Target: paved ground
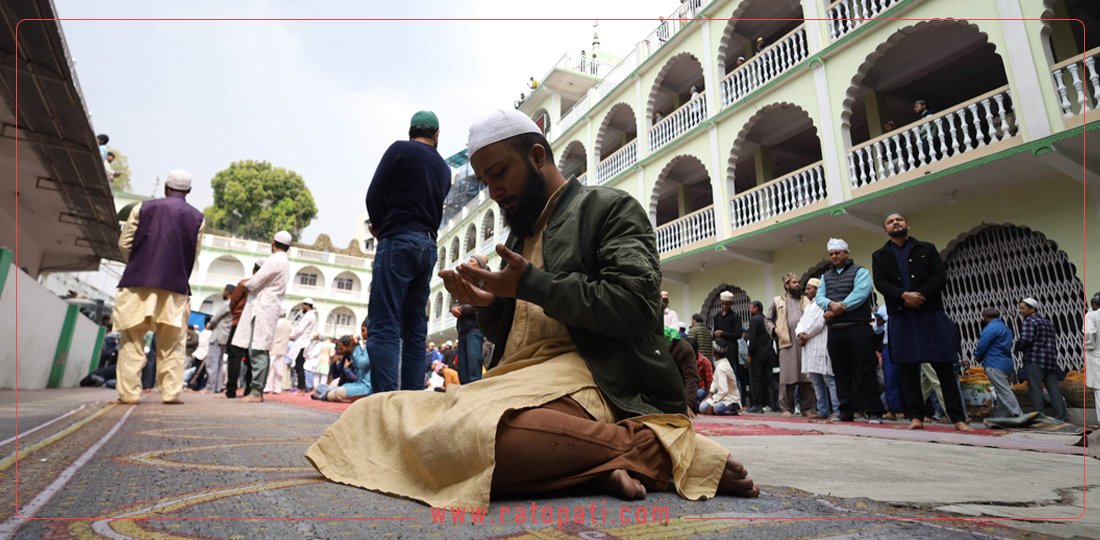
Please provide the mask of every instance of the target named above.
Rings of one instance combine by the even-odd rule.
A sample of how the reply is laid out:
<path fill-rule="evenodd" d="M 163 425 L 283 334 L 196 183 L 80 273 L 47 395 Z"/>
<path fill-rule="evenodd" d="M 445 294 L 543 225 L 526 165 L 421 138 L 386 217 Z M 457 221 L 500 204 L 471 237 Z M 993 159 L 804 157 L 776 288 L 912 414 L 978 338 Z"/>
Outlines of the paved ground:
<path fill-rule="evenodd" d="M 1093 502 L 1100 494 L 1100 462 L 1083 456 L 1075 436 L 1035 433 L 961 435 L 938 425 L 925 433 L 902 430 L 901 425 L 827 424 L 757 415 L 737 418 L 703 417 L 696 426 L 733 450 L 763 487 L 760 499 L 721 498 L 690 503 L 670 494 L 654 494 L 638 505 L 588 496 L 494 502 L 481 524 L 468 514 L 434 512 L 421 504 L 323 481 L 302 457 L 304 450 L 339 413 L 341 407 L 284 395 L 257 406 L 190 393 L 184 406 L 162 405 L 153 393 L 138 408 L 104 404 L 114 393 L 100 388 L 19 393 L 19 460 L 15 459 L 15 392 L 0 392 L 0 490 L 11 503 L 0 510 L 0 538 L 336 538 L 340 537 L 555 538 L 784 538 L 874 537 L 879 538 L 1003 538 L 1100 537 L 1100 510 L 1084 511 L 1086 484 Z"/>

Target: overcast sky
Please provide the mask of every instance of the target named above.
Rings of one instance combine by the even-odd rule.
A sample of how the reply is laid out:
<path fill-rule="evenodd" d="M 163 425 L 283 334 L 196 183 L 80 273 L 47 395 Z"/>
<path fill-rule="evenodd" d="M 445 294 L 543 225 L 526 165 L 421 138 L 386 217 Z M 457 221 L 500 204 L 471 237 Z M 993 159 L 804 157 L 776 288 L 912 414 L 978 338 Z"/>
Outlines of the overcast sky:
<path fill-rule="evenodd" d="M 530 76 L 541 78 L 566 51 L 591 50 L 592 21 L 598 19 L 601 49 L 623 57 L 680 4 L 674 0 L 517 2 L 499 1 L 393 3 L 345 1 L 313 2 L 262 0 L 227 2 L 212 0 L 86 2 L 82 0 L 54 0 L 59 18 L 344 18 L 353 17 L 578 19 L 573 21 L 62 21 L 62 26 L 95 131 L 110 134 L 110 145 L 128 155 L 134 192 L 151 195 L 156 179 L 175 167 L 190 170 L 196 182 L 189 200 L 201 210 L 214 201 L 209 179 L 237 159 L 265 160 L 300 173 L 313 193 L 320 214 L 303 235 L 307 244 L 325 232 L 341 247 L 351 240 L 377 160 L 392 141 L 407 138 L 408 120 L 419 109 L 435 110 L 441 121 L 440 152 L 445 158 L 463 148 L 470 123 L 495 108 L 511 107 Z"/>

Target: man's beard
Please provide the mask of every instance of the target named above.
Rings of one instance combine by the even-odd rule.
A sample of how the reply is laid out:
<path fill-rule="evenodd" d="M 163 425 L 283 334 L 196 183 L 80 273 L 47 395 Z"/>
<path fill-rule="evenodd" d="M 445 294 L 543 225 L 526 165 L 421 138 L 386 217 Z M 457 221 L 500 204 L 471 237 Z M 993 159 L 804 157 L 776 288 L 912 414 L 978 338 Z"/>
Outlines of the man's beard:
<path fill-rule="evenodd" d="M 888 231 L 888 235 L 893 238 L 903 238 L 907 237 L 910 229 L 906 227 L 902 229 Z"/>
<path fill-rule="evenodd" d="M 802 296 L 803 292 L 799 286 L 795 288 L 789 288 L 787 289 L 789 296 L 795 299 L 799 299 Z"/>
<path fill-rule="evenodd" d="M 526 163 L 527 171 L 526 185 L 517 203 L 517 207 L 512 211 L 502 207 L 505 222 L 510 228 L 512 233 L 519 237 L 526 237 L 532 233 L 536 222 L 547 204 L 548 198 L 546 179 L 542 173 L 528 162 Z"/>

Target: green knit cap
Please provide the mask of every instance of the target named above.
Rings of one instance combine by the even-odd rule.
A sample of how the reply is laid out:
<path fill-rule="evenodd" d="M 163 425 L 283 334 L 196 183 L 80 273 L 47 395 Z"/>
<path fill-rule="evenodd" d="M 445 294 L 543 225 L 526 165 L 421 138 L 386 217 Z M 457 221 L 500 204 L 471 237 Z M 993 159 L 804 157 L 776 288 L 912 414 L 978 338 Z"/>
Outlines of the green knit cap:
<path fill-rule="evenodd" d="M 680 339 L 680 335 L 678 330 L 668 327 L 664 327 L 663 331 L 666 344 L 670 346 L 676 340 Z"/>
<path fill-rule="evenodd" d="M 435 129 L 439 129 L 439 122 L 437 116 L 431 111 L 422 110 L 417 112 L 413 115 L 410 123 L 410 127 L 425 126 Z"/>

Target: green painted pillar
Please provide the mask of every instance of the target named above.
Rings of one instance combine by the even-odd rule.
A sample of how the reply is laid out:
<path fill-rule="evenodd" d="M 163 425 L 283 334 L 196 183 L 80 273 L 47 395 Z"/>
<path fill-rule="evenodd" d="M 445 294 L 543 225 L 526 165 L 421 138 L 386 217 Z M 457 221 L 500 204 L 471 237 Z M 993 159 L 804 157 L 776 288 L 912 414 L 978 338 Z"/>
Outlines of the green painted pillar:
<path fill-rule="evenodd" d="M 93 349 L 91 360 L 89 364 L 88 374 L 93 373 L 98 367 L 100 357 L 102 352 L 106 331 L 106 327 L 100 325 L 97 334 L 97 339 Z"/>
<path fill-rule="evenodd" d="M 6 248 L 0 248 L 0 297 L 3 297 L 4 288 L 8 274 L 13 265 L 14 261 L 13 252 Z"/>
<path fill-rule="evenodd" d="M 78 306 L 70 304 L 67 308 L 66 314 L 61 331 L 47 384 L 47 388 L 59 388 L 64 374 L 75 331 L 76 324 L 80 314 Z"/>

